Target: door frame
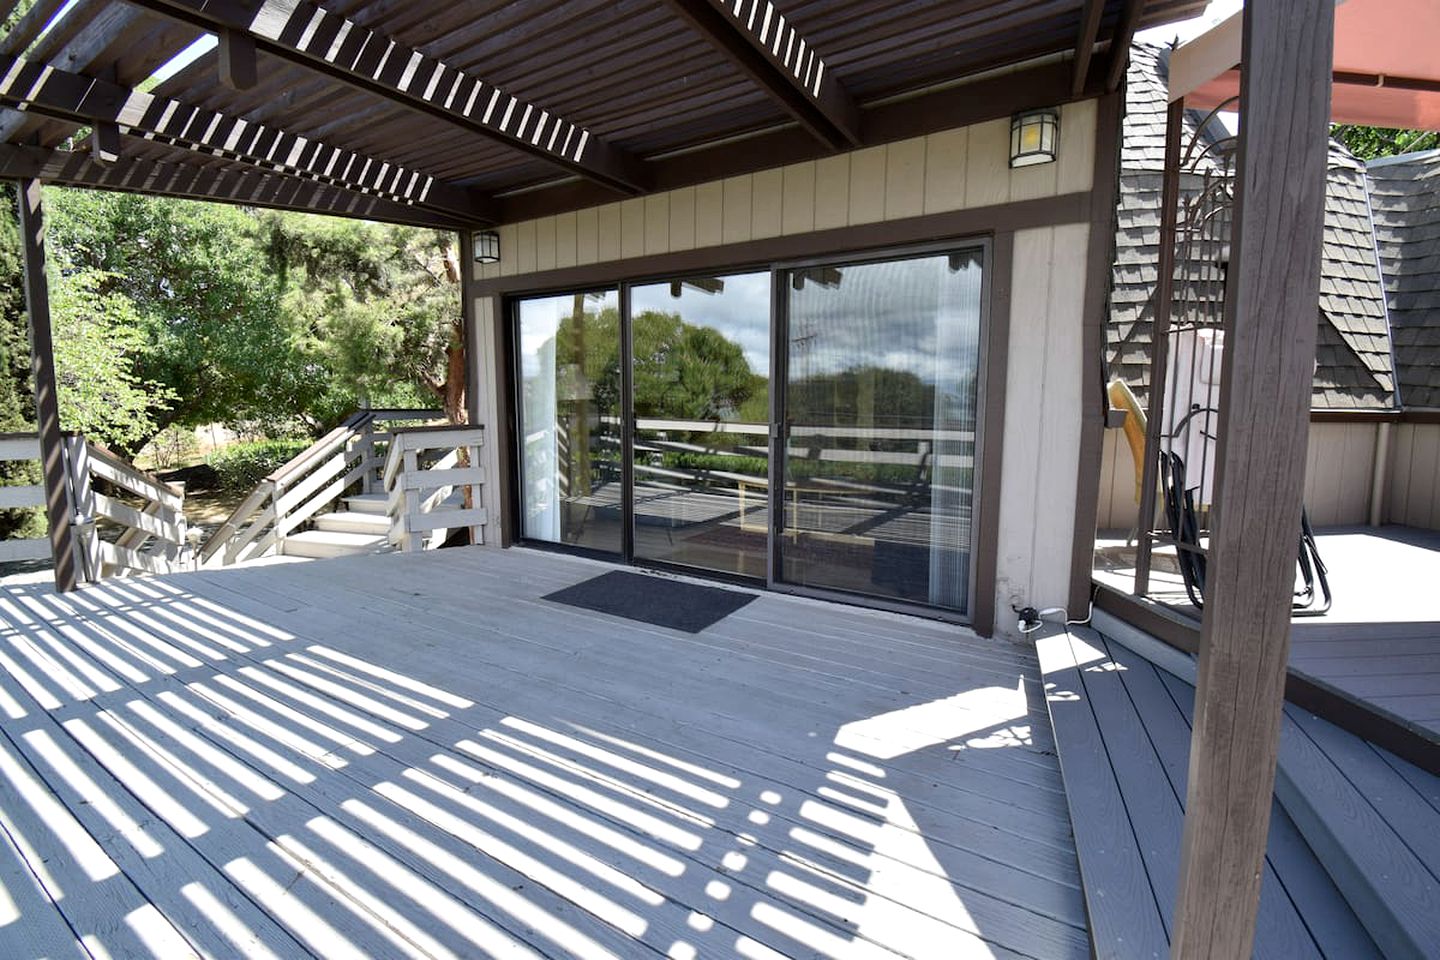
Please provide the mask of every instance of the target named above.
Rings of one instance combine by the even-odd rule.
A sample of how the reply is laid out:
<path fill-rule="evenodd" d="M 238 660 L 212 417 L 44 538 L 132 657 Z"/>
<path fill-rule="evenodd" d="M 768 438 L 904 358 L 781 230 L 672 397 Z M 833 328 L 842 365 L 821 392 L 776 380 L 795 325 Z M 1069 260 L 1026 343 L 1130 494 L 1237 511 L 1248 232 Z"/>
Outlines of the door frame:
<path fill-rule="evenodd" d="M 999 489 L 1008 354 L 1010 273 L 1013 267 L 1010 230 L 970 232 L 910 243 L 867 245 L 872 232 L 863 226 L 832 231 L 851 241 L 799 259 L 772 255 L 762 260 L 741 256 L 728 260 L 725 246 L 708 249 L 705 265 L 685 263 L 686 269 L 656 269 L 665 257 L 641 257 L 629 262 L 597 264 L 582 271 L 586 281 L 531 288 L 522 282 L 495 294 L 505 330 L 511 384 L 508 416 L 516 445 L 523 443 L 518 304 L 525 300 L 583 291 L 617 289 L 619 294 L 622 365 L 622 550 L 618 553 L 527 538 L 523 532 L 523 451 L 513 451 L 511 512 L 517 545 L 694 577 L 767 589 L 780 593 L 893 612 L 968 626 L 987 636 L 994 628 L 994 594 L 998 567 Z M 755 578 L 635 557 L 633 547 L 633 386 L 630 287 L 706 275 L 768 272 L 771 277 L 771 369 L 769 476 L 776 477 L 783 409 L 783 392 L 788 326 L 784 280 L 789 271 L 806 266 L 887 261 L 968 249 L 982 250 L 981 308 L 978 361 L 975 456 L 972 478 L 969 605 L 964 612 L 904 600 L 786 583 L 779 575 L 775 523 L 784 521 L 774 502 L 784 485 L 771 483 L 771 518 L 765 578 Z"/>

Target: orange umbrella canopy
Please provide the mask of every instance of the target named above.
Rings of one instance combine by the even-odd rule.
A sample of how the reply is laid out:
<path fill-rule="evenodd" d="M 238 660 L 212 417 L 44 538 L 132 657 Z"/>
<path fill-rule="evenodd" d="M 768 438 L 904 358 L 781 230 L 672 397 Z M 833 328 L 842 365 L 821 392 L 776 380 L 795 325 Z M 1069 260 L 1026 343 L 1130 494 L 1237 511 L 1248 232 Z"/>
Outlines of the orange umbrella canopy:
<path fill-rule="evenodd" d="M 1332 118 L 1335 122 L 1412 129 L 1440 130 L 1440 0 L 1340 0 L 1335 9 L 1334 87 L 1332 97 Z M 1189 91 L 1186 104 L 1199 108 L 1217 105 L 1239 93 L 1239 74 L 1231 69 Z M 1225 31 L 1226 23 L 1213 29 L 1214 41 L 1207 34 L 1193 41 L 1199 48 L 1208 41 L 1238 45 L 1238 30 Z"/>

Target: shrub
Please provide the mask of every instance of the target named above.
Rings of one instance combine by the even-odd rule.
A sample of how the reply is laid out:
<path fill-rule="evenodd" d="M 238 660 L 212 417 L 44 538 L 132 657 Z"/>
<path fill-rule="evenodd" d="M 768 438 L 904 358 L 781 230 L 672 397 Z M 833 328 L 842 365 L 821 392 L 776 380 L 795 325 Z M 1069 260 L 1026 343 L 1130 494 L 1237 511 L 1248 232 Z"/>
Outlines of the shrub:
<path fill-rule="evenodd" d="M 268 475 L 307 448 L 312 441 L 301 439 L 271 439 L 265 440 L 240 442 L 212 452 L 206 460 L 216 472 L 220 489 L 234 493 L 246 493 Z"/>

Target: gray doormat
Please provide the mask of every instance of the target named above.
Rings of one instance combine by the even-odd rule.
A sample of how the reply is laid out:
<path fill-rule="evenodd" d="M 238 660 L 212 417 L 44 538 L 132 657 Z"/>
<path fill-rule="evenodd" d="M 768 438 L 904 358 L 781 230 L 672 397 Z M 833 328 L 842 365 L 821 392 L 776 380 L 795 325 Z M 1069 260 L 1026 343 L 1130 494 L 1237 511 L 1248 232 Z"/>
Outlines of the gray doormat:
<path fill-rule="evenodd" d="M 542 599 L 691 633 L 698 633 L 755 600 L 755 594 L 695 584 L 623 571 L 613 571 L 547 595 Z"/>

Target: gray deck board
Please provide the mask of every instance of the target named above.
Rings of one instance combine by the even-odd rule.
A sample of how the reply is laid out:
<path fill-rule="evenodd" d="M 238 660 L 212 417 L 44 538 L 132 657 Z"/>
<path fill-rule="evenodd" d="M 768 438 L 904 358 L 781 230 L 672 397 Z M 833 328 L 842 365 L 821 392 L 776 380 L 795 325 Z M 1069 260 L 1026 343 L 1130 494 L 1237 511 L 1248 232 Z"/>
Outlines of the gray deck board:
<path fill-rule="evenodd" d="M 1175 902 L 1187 777 L 1193 688 L 1095 631 L 1079 628 L 1038 642 L 1048 692 L 1098 957 L 1168 956 L 1170 916 Z M 1374 944 L 1278 802 L 1273 808 L 1270 845 L 1264 866 L 1254 954 L 1258 958 L 1359 958 L 1377 956 Z"/>
<path fill-rule="evenodd" d="M 538 599 L 552 587 L 599 573 L 592 564 L 525 552 L 474 549 L 416 556 L 395 555 L 110 583 L 61 598 L 33 585 L 0 588 L 0 762 L 34 771 L 43 818 L 24 797 L 0 791 L 0 817 L 35 840 L 0 852 L 0 877 L 36 937 L 4 955 L 84 954 L 75 933 L 118 956 L 210 955 L 543 956 L 1085 957 L 1088 945 L 1075 861 L 1033 655 L 944 625 L 769 595 L 698 637 L 573 611 Z M 105 878 L 66 876 L 64 896 L 46 897 L 31 851 L 64 838 L 98 851 Z M 104 922 L 103 906 L 127 918 L 123 929 Z"/>

